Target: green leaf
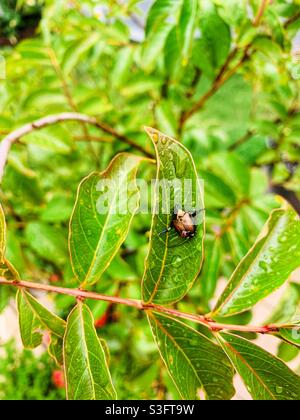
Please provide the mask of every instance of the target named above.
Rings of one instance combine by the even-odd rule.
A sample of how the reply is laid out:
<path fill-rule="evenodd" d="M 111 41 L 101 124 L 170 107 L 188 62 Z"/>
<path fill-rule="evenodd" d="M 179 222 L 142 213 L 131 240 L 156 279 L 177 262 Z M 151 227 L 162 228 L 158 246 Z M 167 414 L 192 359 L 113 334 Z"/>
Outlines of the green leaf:
<path fill-rule="evenodd" d="M 45 222 L 54 223 L 65 222 L 69 220 L 72 213 L 73 205 L 73 201 L 63 195 L 58 194 L 53 196 L 46 206 L 42 211 L 40 215 L 40 219 Z"/>
<path fill-rule="evenodd" d="M 50 338 L 50 343 L 48 349 L 49 354 L 58 366 L 62 366 L 63 364 L 63 339 L 51 333 Z"/>
<path fill-rule="evenodd" d="M 220 135 L 221 139 L 225 137 L 226 142 L 229 146 L 237 142 L 239 139 L 247 134 L 247 128 L 250 124 L 250 112 L 253 101 L 253 94 L 252 87 L 240 74 L 236 74 L 229 79 L 207 102 L 205 107 L 199 113 L 199 117 L 196 126 L 197 127 L 201 124 L 202 130 L 208 129 Z M 227 176 L 230 180 L 229 186 L 234 189 L 238 186 L 237 192 L 240 192 L 242 186 L 244 186 L 244 181 L 243 177 L 234 178 L 234 173 L 232 174 L 230 168 L 213 173 L 219 175 L 221 171 L 221 177 L 227 184 Z M 224 152 L 222 157 L 227 159 L 223 161 L 221 156 L 219 162 L 227 168 L 226 162 L 230 167 L 232 158 L 237 158 L 235 154 L 231 153 L 226 156 Z M 220 143 L 212 148 L 213 154 L 220 149 Z M 248 169 L 242 160 L 242 165 L 238 165 L 242 168 L 244 167 L 244 172 Z M 210 87 L 208 85 L 203 93 Z M 241 186 L 238 184 L 240 180 Z M 248 175 L 245 179 L 247 181 Z"/>
<path fill-rule="evenodd" d="M 102 173 L 93 173 L 81 182 L 79 187 L 77 198 L 70 225 L 70 249 L 73 271 L 81 285 L 92 284 L 99 280 L 120 248 L 126 237 L 132 220 L 139 203 L 139 191 L 136 184 L 136 175 L 139 164 L 145 158 L 123 153 L 115 157 L 106 171 Z"/>
<path fill-rule="evenodd" d="M 185 67 L 188 64 L 192 48 L 194 38 L 194 34 L 196 26 L 196 23 L 198 15 L 198 0 L 183 0 L 183 2 L 178 28 L 179 35 L 181 47 L 182 63 Z"/>
<path fill-rule="evenodd" d="M 299 349 L 292 345 L 284 342 L 282 342 L 279 347 L 278 351 L 278 355 L 279 359 L 280 359 L 287 363 L 290 362 L 296 358 L 299 354 Z"/>
<path fill-rule="evenodd" d="M 93 32 L 88 36 L 80 40 L 76 39 L 66 50 L 63 58 L 61 67 L 64 74 L 67 75 L 73 70 L 80 60 L 84 54 L 96 44 L 100 39 L 99 32 Z"/>
<path fill-rule="evenodd" d="M 203 178 L 205 185 L 205 191 L 206 203 L 207 207 L 212 208 L 218 208 L 222 209 L 225 207 L 234 207 L 237 201 L 234 191 L 228 186 L 221 177 L 215 175 L 211 172 L 201 171 L 201 177 Z"/>
<path fill-rule="evenodd" d="M 105 352 L 95 330 L 93 317 L 88 307 L 82 303 L 78 303 L 76 307 L 73 309 L 68 318 L 66 332 L 64 340 L 64 362 L 66 382 L 67 398 L 70 400 L 112 400 L 116 399 L 116 393 L 112 383 L 106 360 Z"/>
<path fill-rule="evenodd" d="M 148 254 L 142 288 L 144 301 L 164 304 L 178 301 L 185 295 L 192 286 L 200 271 L 203 259 L 204 221 L 203 211 L 204 207 L 203 195 L 193 159 L 188 150 L 177 141 L 151 128 L 145 128 L 155 145 L 157 156 L 157 187 L 154 211 L 151 230 L 150 249 Z M 187 211 L 195 210 L 200 211 L 197 217 L 196 236 L 189 239 L 182 239 L 174 229 L 165 234 L 161 233 L 170 226 L 176 206 Z M 185 189 L 185 182 L 190 179 L 190 185 Z M 185 193 L 179 197 L 177 193 L 180 189 Z M 170 184 L 170 197 L 166 196 Z M 175 180 L 176 188 L 171 187 Z M 159 188 L 159 183 L 162 183 L 162 188 Z"/>
<path fill-rule="evenodd" d="M 209 161 L 209 165 L 215 175 L 219 176 L 235 193 L 237 197 L 241 199 L 249 196 L 251 175 L 249 169 L 244 162 L 239 159 L 236 155 L 223 152 L 212 155 Z"/>
<path fill-rule="evenodd" d="M 71 150 L 72 140 L 68 130 L 67 130 L 62 127 L 49 127 L 40 131 L 31 133 L 23 137 L 21 141 L 26 144 L 31 144 L 37 146 L 42 149 L 55 153 L 64 154 L 69 154 Z"/>
<path fill-rule="evenodd" d="M 142 57 L 142 65 L 145 69 L 150 70 L 152 69 L 164 47 L 168 36 L 170 32 L 176 25 L 178 21 L 182 6 L 184 0 L 156 0 L 153 4 L 149 12 L 146 25 L 146 38 L 143 46 Z"/>
<path fill-rule="evenodd" d="M 149 71 L 152 70 L 153 66 L 157 63 L 157 58 L 161 53 L 165 45 L 168 36 L 173 26 L 171 23 L 166 23 L 159 27 L 157 31 L 151 33 L 147 38 L 145 42 L 142 54 L 142 64 L 145 69 Z"/>
<path fill-rule="evenodd" d="M 262 232 L 257 241 L 253 247 L 237 267 L 219 300 L 214 311 L 214 315 L 225 316 L 231 315 L 245 311 L 280 287 L 289 277 L 292 272 L 300 265 L 299 261 L 300 255 L 300 222 L 297 213 L 291 208 L 287 207 L 273 211 Z"/>
<path fill-rule="evenodd" d="M 202 35 L 199 41 L 196 43 L 194 51 L 195 64 L 201 68 L 206 74 L 210 74 L 209 70 L 214 71 L 220 67 L 225 61 L 230 51 L 231 39 L 230 28 L 218 14 L 215 7 L 210 7 L 200 13 L 200 27 Z"/>
<path fill-rule="evenodd" d="M 152 31 L 157 31 L 157 28 L 163 25 L 167 19 L 173 18 L 176 23 L 176 19 L 174 19 L 180 11 L 182 6 L 183 0 L 156 0 L 153 4 L 148 14 L 146 26 L 146 34 L 148 34 Z"/>
<path fill-rule="evenodd" d="M 218 279 L 220 269 L 221 259 L 221 251 L 220 240 L 214 237 L 210 237 L 206 239 L 205 246 L 205 255 L 204 262 L 199 281 L 201 286 L 202 295 L 207 303 L 214 295 Z"/>
<path fill-rule="evenodd" d="M 65 321 L 58 317 L 43 306 L 30 294 L 23 290 L 19 290 L 17 294 L 17 304 L 19 316 L 19 322 L 22 341 L 25 348 L 34 349 L 42 343 L 42 336 L 41 332 L 46 330 L 61 340 L 64 335 L 66 326 Z"/>
<path fill-rule="evenodd" d="M 265 324 L 275 324 L 279 325 L 286 324 L 294 320 L 294 316 L 298 311 L 300 315 L 300 285 L 295 283 L 290 283 L 282 298 L 278 304 L 274 313 L 269 318 Z"/>
<path fill-rule="evenodd" d="M 156 112 L 156 116 L 159 128 L 164 132 L 166 132 L 170 135 L 174 135 L 177 131 L 177 125 L 176 118 L 175 118 L 173 110 L 170 103 L 168 101 L 164 100 L 157 106 L 155 110 Z"/>
<path fill-rule="evenodd" d="M 280 360 L 254 344 L 244 339 L 228 333 L 221 333 L 217 336 L 220 344 L 231 361 L 236 370 L 243 380 L 247 388 L 254 400 L 300 400 L 300 377 L 294 373 Z"/>
<path fill-rule="evenodd" d="M 130 70 L 133 60 L 133 49 L 130 47 L 126 47 L 121 49 L 117 55 L 114 66 L 111 76 L 111 82 L 114 88 L 117 89 L 124 85 L 128 78 L 130 74 Z"/>
<path fill-rule="evenodd" d="M 19 280 L 19 274 L 10 262 L 5 258 L 6 246 L 6 227 L 5 216 L 1 204 L 0 205 L 0 276 L 8 280 Z M 11 296 L 15 292 L 11 290 L 6 286 L 0 286 L 0 314 L 4 310 Z"/>
<path fill-rule="evenodd" d="M 280 328 L 280 329 L 277 335 L 283 340 L 299 348 L 300 348 L 300 325 L 295 325 L 294 327 L 284 328 Z"/>
<path fill-rule="evenodd" d="M 218 400 L 228 400 L 232 398 L 235 392 L 232 384 L 233 376 L 233 371 L 225 355 L 221 349 L 207 337 L 188 326 L 168 316 L 163 315 L 151 312 L 149 315 L 149 321 L 161 355 L 168 370 L 182 398 L 189 400 L 199 399 Z"/>
<path fill-rule="evenodd" d="M 37 222 L 32 222 L 27 225 L 26 230 L 26 238 L 28 243 L 35 252 L 39 256 L 47 261 L 53 262 L 56 266 L 60 267 L 66 262 L 67 258 L 67 245 L 66 240 L 62 232 L 59 228 L 49 225 L 45 223 Z"/>

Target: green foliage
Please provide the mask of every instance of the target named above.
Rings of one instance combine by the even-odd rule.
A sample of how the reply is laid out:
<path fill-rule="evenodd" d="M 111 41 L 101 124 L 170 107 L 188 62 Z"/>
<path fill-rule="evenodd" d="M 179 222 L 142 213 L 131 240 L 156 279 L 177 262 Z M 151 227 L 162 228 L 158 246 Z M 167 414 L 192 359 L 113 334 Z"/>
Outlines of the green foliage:
<path fill-rule="evenodd" d="M 6 38 L 10 41 L 15 41 L 16 37 L 20 36 L 24 30 L 31 26 L 36 26 L 41 18 L 41 9 L 42 1 L 36 0 L 34 2 L 25 0 L 6 0 L 1 2 L 0 7 L 0 37 L 6 39 Z"/>
<path fill-rule="evenodd" d="M 182 398 L 190 400 L 198 399 L 219 400 L 227 400 L 232 398 L 235 392 L 232 384 L 233 376 L 233 371 L 231 366 L 221 349 L 208 338 L 188 326 L 169 317 L 154 313 L 150 313 L 149 320 L 162 357 L 173 380 Z"/>
<path fill-rule="evenodd" d="M 82 182 L 79 188 L 76 205 L 72 216 L 70 230 L 70 248 L 73 270 L 82 287 L 98 281 L 119 249 L 127 235 L 133 216 L 138 208 L 139 200 L 139 193 L 135 180 L 138 167 L 142 159 L 133 155 L 119 154 L 112 162 L 108 169 L 101 174 L 94 173 Z M 130 200 L 130 208 L 129 208 L 126 200 Z M 105 212 L 101 211 L 102 206 Z"/>
<path fill-rule="evenodd" d="M 57 389 L 52 380 L 52 373 L 55 365 L 49 362 L 49 356 L 45 353 L 37 357 L 31 351 L 25 350 L 21 352 L 17 350 L 15 342 L 11 341 L 1 347 L 0 366 L 1 375 L 0 388 L 0 400 L 60 400 L 65 398 L 65 393 L 64 389 Z"/>
<path fill-rule="evenodd" d="M 277 359 L 262 349 L 246 340 L 233 335 L 225 333 L 221 333 L 220 343 L 232 362 L 235 368 L 242 378 L 254 400 L 299 400 L 300 396 L 300 378 L 296 375 L 281 361 Z"/>
<path fill-rule="evenodd" d="M 299 69 L 297 32 L 300 28 L 299 1 L 277 0 L 263 6 L 261 1 L 217 0 L 152 0 L 147 17 L 141 10 L 141 1 L 119 2 L 86 0 L 70 3 L 47 0 L 36 3 L 40 25 L 27 21 L 28 33 L 24 33 L 25 14 L 30 13 L 30 1 L 7 2 L 0 16 L 0 45 L 7 36 L 14 47 L 1 48 L 0 58 L 5 57 L 6 80 L 0 79 L 0 139 L 25 124 L 50 115 L 68 112 L 84 114 L 89 123 L 59 119 L 59 123 L 44 127 L 33 124 L 29 134 L 17 138 L 8 155 L 0 193 L 0 282 L 15 280 L 13 285 L 0 284 L 0 310 L 6 309 L 19 279 L 37 282 L 39 288 L 62 292 L 51 298 L 50 306 L 58 316 L 41 304 L 40 297 L 20 287 L 17 296 L 21 337 L 25 347 L 34 348 L 44 343 L 57 365 L 64 365 L 68 399 L 139 399 L 230 399 L 234 396 L 233 367 L 243 380 L 253 399 L 300 399 L 299 377 L 287 366 L 299 355 L 299 285 L 289 279 L 300 264 L 300 222 L 295 210 L 300 210 L 299 167 L 300 154 Z M 51 358 L 42 357 L 42 370 L 28 351 L 15 357 L 12 345 L 7 345 L 7 358 L 0 361 L 6 384 L 0 383 L 0 399 L 24 399 L 61 398 L 50 384 Z M 149 184 L 175 180 L 192 180 L 188 211 L 198 211 L 194 238 L 182 238 L 172 226 L 173 213 L 188 206 L 185 198 L 176 198 L 175 189 L 165 201 L 161 189 L 156 190 L 152 202 L 157 214 L 137 212 L 139 201 L 144 203 L 151 194 Z M 256 304 L 280 287 L 286 288 L 274 314 L 254 328 L 251 324 L 252 314 L 259 315 Z M 253 342 L 261 331 L 277 337 L 276 358 Z M 105 181 L 113 182 L 113 197 L 98 188 Z M 83 304 L 78 286 L 95 299 L 86 299 Z M 144 185 L 137 189 L 137 169 Z M 99 200 L 108 204 L 103 212 L 99 212 Z M 130 208 L 125 213 L 119 211 L 117 204 Z M 288 199 L 282 205 L 276 194 Z M 5 156 L 1 147 L 0 167 Z M 198 179 L 204 179 L 204 191 Z M 117 301 L 126 305 L 111 305 Z"/>
<path fill-rule="evenodd" d="M 92 314 L 86 305 L 79 302 L 68 317 L 66 332 L 64 339 L 64 365 L 65 369 L 67 398 L 70 400 L 87 400 L 116 399 L 116 394 L 113 387 L 107 365 L 106 356 L 104 350 L 94 327 Z"/>
<path fill-rule="evenodd" d="M 22 341 L 25 348 L 29 349 L 33 349 L 37 347 L 42 343 L 43 338 L 41 331 L 47 330 L 50 334 L 49 353 L 58 365 L 62 365 L 62 355 L 61 348 L 66 326 L 64 321 L 52 313 L 38 302 L 34 297 L 22 290 L 17 292 L 17 305 L 19 317 L 20 332 Z"/>
<path fill-rule="evenodd" d="M 289 208 L 288 209 L 274 210 L 255 245 L 245 257 L 237 268 L 220 298 L 218 304 L 214 310 L 214 314 L 222 316 L 227 316 L 242 312 L 249 309 L 256 303 L 271 293 L 282 285 L 289 277 L 292 272 L 299 266 L 300 248 L 300 226 L 299 217 L 293 209 Z"/>
<path fill-rule="evenodd" d="M 154 199 L 155 213 L 153 218 L 151 230 L 150 249 L 147 259 L 145 273 L 143 281 L 143 297 L 145 302 L 163 304 L 176 302 L 183 297 L 192 286 L 200 271 L 203 257 L 204 220 L 203 215 L 204 205 L 201 187 L 192 157 L 188 151 L 178 142 L 154 130 L 146 129 L 154 143 L 157 153 L 158 164 L 156 197 Z M 195 210 L 199 212 L 197 230 L 194 238 L 191 242 L 186 238 L 178 238 L 177 232 L 164 232 L 171 224 L 175 208 L 179 210 L 191 211 Z M 160 181 L 171 182 L 177 180 L 176 185 L 159 184 Z M 189 180 L 191 185 L 185 187 L 185 180 Z M 165 199 L 170 191 L 169 202 Z M 182 192 L 178 196 L 177 189 Z M 191 259 L 195 262 L 190 264 Z"/>

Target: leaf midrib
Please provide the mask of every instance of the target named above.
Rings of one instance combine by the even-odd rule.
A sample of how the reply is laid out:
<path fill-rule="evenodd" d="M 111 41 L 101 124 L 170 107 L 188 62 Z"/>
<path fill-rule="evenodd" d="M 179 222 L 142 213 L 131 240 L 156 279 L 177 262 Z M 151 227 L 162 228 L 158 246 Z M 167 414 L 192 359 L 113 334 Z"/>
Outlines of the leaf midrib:
<path fill-rule="evenodd" d="M 226 347 L 228 347 L 241 361 L 250 371 L 262 385 L 272 398 L 273 400 L 277 400 L 276 397 L 267 386 L 259 375 L 257 371 L 251 366 L 241 354 L 241 353 L 232 346 L 228 341 L 223 341 L 221 338 L 220 343 L 224 349 L 224 350 L 229 358 L 230 358 L 226 351 Z"/>
<path fill-rule="evenodd" d="M 257 261 L 260 257 L 261 253 L 267 248 L 269 241 L 277 227 L 278 221 L 277 222 L 273 227 L 271 230 L 269 230 L 264 238 L 261 238 L 261 241 L 265 240 L 259 252 L 248 267 L 246 271 L 243 275 L 238 283 L 233 290 L 228 296 L 222 303 L 220 307 L 215 311 L 212 313 L 215 315 L 221 312 L 221 311 L 231 299 L 235 294 L 238 289 L 243 283 L 246 277 L 257 262 Z M 255 248 L 259 243 L 260 242 L 256 242 L 245 257 L 243 258 L 247 258 L 247 257 Z M 233 279 L 235 275 L 235 274 L 239 268 L 239 264 L 232 276 Z M 272 214 L 271 216 L 267 223 L 272 221 L 271 220 Z M 241 265 L 243 261 L 242 259 L 241 263 Z"/>
<path fill-rule="evenodd" d="M 198 375 L 198 374 L 194 367 L 192 363 L 184 351 L 179 345 L 176 340 L 165 328 L 161 323 L 162 322 L 158 321 L 156 317 L 152 314 L 150 314 L 154 319 L 154 320 L 158 325 L 161 329 L 169 338 L 174 344 L 174 345 L 184 356 L 194 373 L 198 380 L 201 387 L 205 392 L 207 398 L 207 395 L 205 387 Z"/>

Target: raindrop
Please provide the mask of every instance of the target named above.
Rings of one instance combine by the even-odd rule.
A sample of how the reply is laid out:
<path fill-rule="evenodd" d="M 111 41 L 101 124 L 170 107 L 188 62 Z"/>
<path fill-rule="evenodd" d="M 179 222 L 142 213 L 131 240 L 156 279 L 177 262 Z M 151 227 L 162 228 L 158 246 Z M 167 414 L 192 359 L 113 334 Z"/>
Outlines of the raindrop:
<path fill-rule="evenodd" d="M 268 272 L 269 270 L 269 264 L 265 261 L 261 261 L 259 264 L 259 266 L 263 271 Z"/>
<path fill-rule="evenodd" d="M 289 238 L 285 235 L 283 235 L 283 236 L 279 238 L 279 242 L 282 244 L 284 244 L 288 239 Z"/>
<path fill-rule="evenodd" d="M 278 394 L 282 394 L 283 392 L 283 387 L 279 386 L 276 386 L 276 393 Z"/>
<path fill-rule="evenodd" d="M 182 264 L 182 258 L 180 256 L 176 256 L 173 258 L 172 265 L 172 266 L 176 267 L 180 267 Z"/>
<path fill-rule="evenodd" d="M 155 268 L 156 264 L 154 260 L 151 260 L 150 265 L 150 269 L 151 269 Z"/>

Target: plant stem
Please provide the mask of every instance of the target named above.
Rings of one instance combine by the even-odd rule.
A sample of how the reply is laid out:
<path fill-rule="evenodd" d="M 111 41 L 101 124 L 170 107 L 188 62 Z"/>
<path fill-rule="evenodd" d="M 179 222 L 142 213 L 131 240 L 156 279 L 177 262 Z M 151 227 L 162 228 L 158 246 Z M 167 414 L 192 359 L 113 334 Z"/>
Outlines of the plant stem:
<path fill-rule="evenodd" d="M 73 99 L 68 84 L 58 60 L 55 52 L 52 47 L 48 47 L 48 54 L 53 67 L 59 79 L 60 79 L 63 91 L 66 98 L 72 111 L 78 113 L 79 111 L 76 104 Z M 97 155 L 93 145 L 90 140 L 90 137 L 86 123 L 84 122 L 81 123 L 84 136 L 87 138 L 88 142 L 89 149 L 91 154 L 95 159 L 97 164 L 99 163 Z"/>
<path fill-rule="evenodd" d="M 215 78 L 211 87 L 190 110 L 182 112 L 180 119 L 179 128 L 179 132 L 181 133 L 185 123 L 190 118 L 196 113 L 203 108 L 206 103 L 238 70 L 248 59 L 250 56 L 250 51 L 252 46 L 251 42 L 243 48 L 243 53 L 241 58 L 235 66 L 230 70 L 230 66 L 236 57 L 239 51 L 238 47 L 235 47 L 228 56 L 224 64 Z M 253 22 L 253 26 L 256 27 L 260 24 L 266 8 L 271 0 L 262 0 L 260 7 L 256 16 Z"/>
<path fill-rule="evenodd" d="M 113 128 L 106 124 L 97 120 L 97 119 L 84 114 L 76 113 L 62 113 L 60 114 L 50 115 L 23 126 L 12 132 L 4 138 L 0 144 L 0 181 L 1 183 L 4 173 L 5 166 L 7 162 L 9 152 L 13 144 L 16 142 L 22 137 L 36 130 L 55 124 L 67 121 L 77 121 L 88 124 L 93 125 L 104 132 L 116 138 L 142 153 L 152 159 L 153 155 L 141 146 L 130 139 L 126 136 L 120 133 Z"/>
<path fill-rule="evenodd" d="M 300 12 L 298 12 L 298 13 L 288 19 L 284 24 L 284 28 L 286 29 L 294 23 L 299 19 L 300 19 Z"/>
<path fill-rule="evenodd" d="M 236 56 L 239 50 L 236 48 L 230 53 L 225 63 L 219 72 L 214 81 L 211 87 L 200 99 L 191 109 L 182 113 L 180 120 L 180 132 L 188 119 L 192 117 L 195 113 L 202 109 L 208 100 L 231 78 L 244 63 L 249 57 L 249 52 L 252 45 L 248 44 L 244 49 L 243 55 L 236 65 L 230 70 L 228 70 L 229 66 Z"/>
<path fill-rule="evenodd" d="M 270 1 L 271 0 L 262 0 L 262 1 L 257 14 L 253 23 L 253 26 L 258 27 L 260 23 L 263 16 L 266 8 L 268 5 Z"/>
<path fill-rule="evenodd" d="M 89 299 L 109 302 L 113 304 L 121 304 L 136 308 L 136 309 L 146 311 L 154 311 L 158 312 L 197 323 L 207 327 L 212 331 L 218 331 L 227 330 L 239 332 L 252 332 L 260 334 L 273 334 L 279 331 L 280 326 L 271 325 L 265 326 L 245 326 L 224 324 L 218 323 L 206 318 L 205 316 L 182 312 L 174 309 L 151 303 L 145 303 L 140 300 L 129 299 L 116 296 L 109 296 L 93 292 L 76 289 L 72 289 L 25 281 L 9 281 L 2 277 L 0 277 L 0 285 L 12 286 L 20 288 L 44 291 L 71 296 L 78 299 Z M 285 328 L 289 328 L 289 326 L 285 326 Z"/>

